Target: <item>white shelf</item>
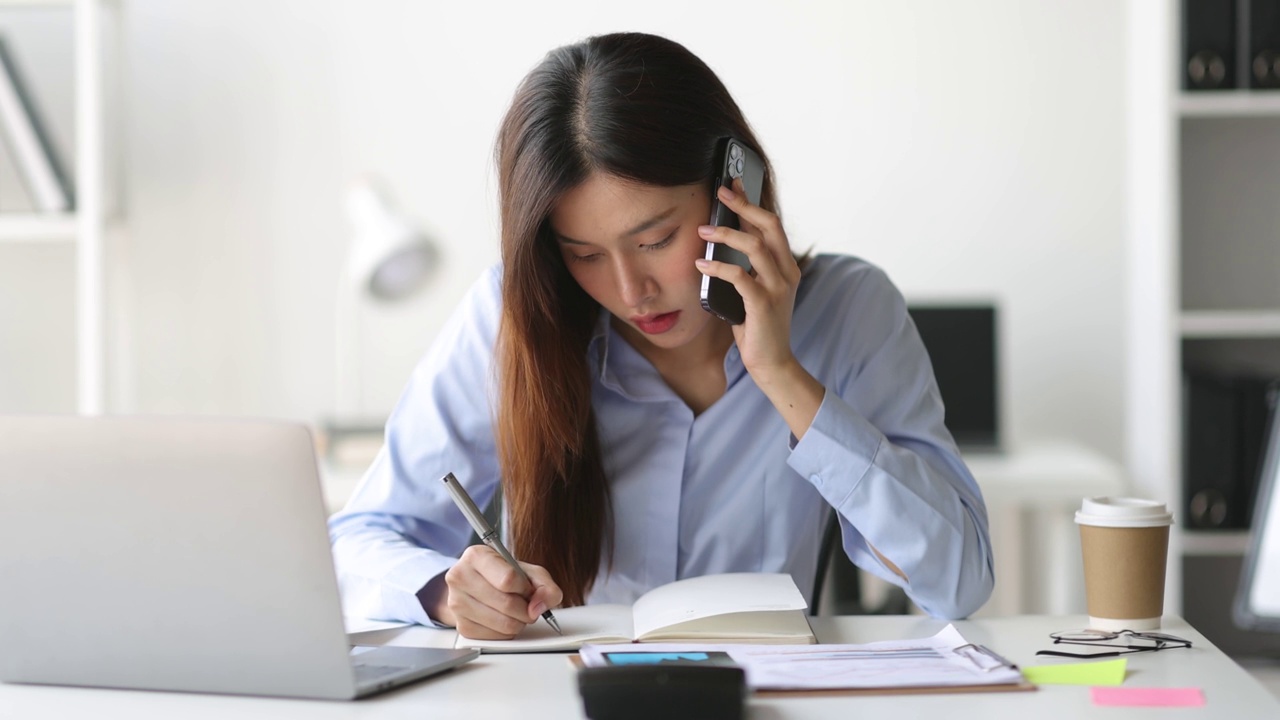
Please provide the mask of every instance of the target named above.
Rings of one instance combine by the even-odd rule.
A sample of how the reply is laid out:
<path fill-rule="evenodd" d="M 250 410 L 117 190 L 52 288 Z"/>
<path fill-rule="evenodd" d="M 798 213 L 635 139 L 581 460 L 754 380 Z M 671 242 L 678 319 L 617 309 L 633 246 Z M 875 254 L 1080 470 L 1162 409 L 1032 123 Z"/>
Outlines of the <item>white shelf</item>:
<path fill-rule="evenodd" d="M 1208 91 L 1192 93 L 1182 92 L 1176 101 L 1178 113 L 1184 118 L 1225 117 L 1273 117 L 1280 118 L 1280 91 L 1260 90 L 1235 90 L 1231 91 Z"/>
<path fill-rule="evenodd" d="M 1245 338 L 1280 338 L 1280 310 L 1237 310 L 1235 311 L 1188 311 L 1181 314 L 1179 324 L 1182 337 L 1186 339 Z"/>
<path fill-rule="evenodd" d="M 1247 551 L 1250 540 L 1250 533 L 1246 530 L 1212 531 L 1202 531 L 1189 530 L 1182 533 L 1181 538 L 1183 555 L 1242 555 Z"/>
<path fill-rule="evenodd" d="M 33 242 L 74 242 L 76 230 L 76 220 L 73 214 L 51 214 L 47 215 L 31 214 L 0 214 L 0 243 L 16 242 L 20 243 Z"/>
<path fill-rule="evenodd" d="M 0 215 L 0 245 L 27 242 L 65 242 L 74 248 L 75 296 L 76 382 L 77 412 L 95 416 L 106 411 L 106 351 L 105 234 L 108 217 L 104 205 L 104 186 L 107 180 L 104 93 L 106 67 L 104 41 L 118 42 L 120 36 L 119 1 L 113 0 L 0 0 L 0 9 L 24 6 L 65 7 L 73 11 L 70 31 L 73 35 L 74 134 L 75 162 L 70 175 L 75 178 L 76 211 L 52 215 Z"/>

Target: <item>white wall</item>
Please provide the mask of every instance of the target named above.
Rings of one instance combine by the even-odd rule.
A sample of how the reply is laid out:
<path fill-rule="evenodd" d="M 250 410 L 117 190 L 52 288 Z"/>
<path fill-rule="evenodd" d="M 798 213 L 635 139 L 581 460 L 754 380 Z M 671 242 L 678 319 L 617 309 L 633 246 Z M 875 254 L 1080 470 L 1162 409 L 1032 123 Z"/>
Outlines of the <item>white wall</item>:
<path fill-rule="evenodd" d="M 428 292 L 403 308 L 370 311 L 363 377 L 369 413 L 388 410 L 417 358 L 466 286 L 497 256 L 492 141 L 501 114 L 519 78 L 552 46 L 620 28 L 658 32 L 683 42 L 719 72 L 749 116 L 776 164 L 788 232 L 796 246 L 859 254 L 885 267 L 910 297 L 995 297 L 1002 304 L 1008 427 L 1015 441 L 1065 434 L 1119 458 L 1122 450 L 1122 213 L 1124 5 L 1103 0 L 1033 3 L 1016 0 L 738 3 L 653 2 L 615 6 L 597 2 L 473 3 L 133 0 L 125 4 L 126 132 L 124 153 L 132 277 L 126 311 L 132 335 L 117 410 L 262 414 L 318 419 L 333 403 L 335 289 L 347 231 L 341 207 L 343 188 L 354 175 L 371 170 L 387 180 L 403 207 L 443 243 L 443 271 Z M 30 350 L 9 345 L 14 329 L 0 322 L 0 368 Z M 29 287 L 0 283 L 0 308 L 25 302 Z M 0 372 L 0 403 L 29 379 Z"/>

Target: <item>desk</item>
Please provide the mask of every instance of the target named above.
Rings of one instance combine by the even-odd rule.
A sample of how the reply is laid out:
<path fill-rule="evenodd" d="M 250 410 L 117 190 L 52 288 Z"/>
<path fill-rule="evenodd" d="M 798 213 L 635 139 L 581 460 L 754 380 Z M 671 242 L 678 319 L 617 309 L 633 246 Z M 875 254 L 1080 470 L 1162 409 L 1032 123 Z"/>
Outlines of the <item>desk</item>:
<path fill-rule="evenodd" d="M 0 684 L 0 717 L 28 719 L 90 717 L 100 720 L 193 720 L 234 718 L 238 720 L 302 718 L 425 720 L 456 718 L 492 720 L 558 720 L 583 717 L 572 670 L 564 654 L 486 655 L 453 672 L 365 700 L 348 703 L 12 685 Z M 1086 686 L 1045 686 L 1034 692 L 916 696 L 809 697 L 751 697 L 748 717 L 757 720 L 894 717 L 990 720 L 1034 718 L 1038 720 L 1073 719 L 1096 714 L 1111 718 L 1152 717 L 1175 712 L 1178 719 L 1219 718 L 1242 720 L 1280 717 L 1280 704 L 1265 688 L 1178 617 L 1166 617 L 1164 631 L 1193 640 L 1194 648 L 1130 655 L 1126 686 L 1202 687 L 1206 698 L 1205 707 L 1162 710 L 1093 707 Z M 1042 664 L 1033 652 L 1049 647 L 1048 632 L 1084 626 L 1084 616 L 1020 616 L 962 621 L 956 624 L 968 640 L 986 644 L 1021 665 Z M 918 616 L 814 617 L 813 626 L 821 642 L 861 642 L 932 635 L 946 623 Z M 450 646 L 453 632 L 416 627 L 403 630 L 385 644 Z"/>
<path fill-rule="evenodd" d="M 1004 616 L 1028 613 L 1070 614 L 1084 612 L 1083 574 L 1078 531 L 1072 518 L 1083 497 L 1125 494 L 1127 486 L 1122 468 L 1115 462 L 1090 448 L 1066 441 L 1029 443 L 1000 454 L 965 454 L 964 459 L 982 491 L 988 511 L 997 582 L 991 599 L 979 614 L 983 616 Z"/>

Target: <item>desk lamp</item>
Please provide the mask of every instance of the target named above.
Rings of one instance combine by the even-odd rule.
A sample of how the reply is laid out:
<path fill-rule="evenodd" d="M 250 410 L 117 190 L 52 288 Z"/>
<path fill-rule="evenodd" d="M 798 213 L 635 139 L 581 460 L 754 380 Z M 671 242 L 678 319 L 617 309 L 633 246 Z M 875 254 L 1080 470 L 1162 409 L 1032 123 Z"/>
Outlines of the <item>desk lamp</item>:
<path fill-rule="evenodd" d="M 335 311 L 335 416 L 327 425 L 330 455 L 345 436 L 381 432 L 381 423 L 364 416 L 362 357 L 365 341 L 362 335 L 362 314 L 367 298 L 384 305 L 405 301 L 420 292 L 428 283 L 437 264 L 438 252 L 433 242 L 402 215 L 372 178 L 364 177 L 354 182 L 346 196 L 346 210 L 353 232 L 339 280 Z"/>

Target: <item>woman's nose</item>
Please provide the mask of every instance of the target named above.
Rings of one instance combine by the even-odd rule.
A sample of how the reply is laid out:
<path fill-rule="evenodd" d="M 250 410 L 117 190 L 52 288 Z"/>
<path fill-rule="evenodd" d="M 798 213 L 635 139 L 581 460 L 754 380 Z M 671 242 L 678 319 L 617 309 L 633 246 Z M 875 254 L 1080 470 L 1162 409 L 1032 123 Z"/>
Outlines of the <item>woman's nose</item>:
<path fill-rule="evenodd" d="M 656 284 L 642 264 L 623 258 L 618 264 L 616 271 L 617 283 L 621 300 L 630 308 L 641 308 L 644 302 L 656 294 Z"/>

